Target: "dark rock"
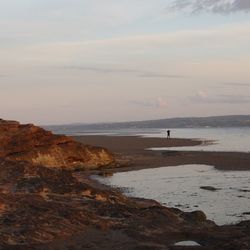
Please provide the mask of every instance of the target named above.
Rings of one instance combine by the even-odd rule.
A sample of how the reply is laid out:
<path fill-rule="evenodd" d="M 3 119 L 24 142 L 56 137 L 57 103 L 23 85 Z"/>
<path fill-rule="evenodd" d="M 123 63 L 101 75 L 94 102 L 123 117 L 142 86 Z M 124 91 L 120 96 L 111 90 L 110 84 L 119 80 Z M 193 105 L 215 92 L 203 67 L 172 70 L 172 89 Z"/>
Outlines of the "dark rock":
<path fill-rule="evenodd" d="M 246 189 L 239 189 L 240 192 L 244 192 L 245 193 L 250 192 L 250 190 Z"/>
<path fill-rule="evenodd" d="M 250 212 L 244 212 L 243 215 L 250 215 Z"/>
<path fill-rule="evenodd" d="M 200 189 L 202 189 L 210 191 L 216 191 L 221 189 L 210 186 L 201 186 Z"/>

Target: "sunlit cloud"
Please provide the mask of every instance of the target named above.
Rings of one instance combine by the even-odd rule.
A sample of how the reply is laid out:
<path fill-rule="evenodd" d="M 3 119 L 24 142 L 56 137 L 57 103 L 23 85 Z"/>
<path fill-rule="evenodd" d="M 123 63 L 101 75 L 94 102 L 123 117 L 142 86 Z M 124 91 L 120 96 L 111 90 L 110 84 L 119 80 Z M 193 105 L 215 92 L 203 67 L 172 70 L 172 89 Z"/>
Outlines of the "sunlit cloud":
<path fill-rule="evenodd" d="M 156 101 L 157 105 L 157 107 L 162 108 L 166 108 L 168 105 L 167 101 L 163 98 L 162 97 L 158 97 Z"/>
<path fill-rule="evenodd" d="M 104 66 L 69 66 L 65 67 L 62 67 L 62 69 L 74 70 L 79 71 L 86 71 L 93 72 L 97 74 L 131 74 L 138 77 L 147 78 L 181 78 L 185 77 L 183 75 L 167 74 L 163 72 L 153 72 L 140 70 L 136 69 L 122 68 L 107 68 Z"/>
<path fill-rule="evenodd" d="M 226 82 L 228 83 L 224 83 L 222 84 L 228 86 L 241 87 L 250 87 L 250 83 L 246 83 L 234 82 Z"/>
<path fill-rule="evenodd" d="M 162 97 L 158 97 L 153 100 L 151 100 L 141 101 L 142 100 L 133 101 L 130 103 L 137 105 L 145 107 L 154 108 L 159 108 L 161 109 L 166 108 L 168 107 L 168 103 L 166 99 Z"/>

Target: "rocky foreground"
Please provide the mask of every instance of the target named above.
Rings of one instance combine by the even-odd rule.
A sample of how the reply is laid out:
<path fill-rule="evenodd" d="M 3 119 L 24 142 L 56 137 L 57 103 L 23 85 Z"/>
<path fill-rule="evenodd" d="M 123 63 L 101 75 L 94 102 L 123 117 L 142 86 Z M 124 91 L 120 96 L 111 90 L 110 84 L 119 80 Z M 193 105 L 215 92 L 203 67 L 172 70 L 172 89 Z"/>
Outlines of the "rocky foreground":
<path fill-rule="evenodd" d="M 148 200 L 127 198 L 118 191 L 103 186 L 90 179 L 87 170 L 107 167 L 116 165 L 113 155 L 104 149 L 82 145 L 67 137 L 54 135 L 40 128 L 30 125 L 21 125 L 17 123 L 1 121 L 0 128 L 0 249 L 56 249 L 60 250 L 95 249 L 208 249 L 250 249 L 250 222 L 243 222 L 237 225 L 220 227 L 207 220 L 203 212 L 199 211 L 189 213 L 185 213 L 177 209 L 163 207 L 157 202 Z M 184 240 L 194 240 L 202 246 L 190 247 L 182 247 L 174 246 L 175 243 Z"/>

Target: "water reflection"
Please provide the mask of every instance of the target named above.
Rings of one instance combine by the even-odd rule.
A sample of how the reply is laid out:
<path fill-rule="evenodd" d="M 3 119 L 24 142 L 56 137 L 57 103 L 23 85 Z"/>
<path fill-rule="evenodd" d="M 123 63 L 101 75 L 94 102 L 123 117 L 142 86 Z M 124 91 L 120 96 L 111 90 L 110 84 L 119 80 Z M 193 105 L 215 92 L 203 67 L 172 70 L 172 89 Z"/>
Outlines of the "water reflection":
<path fill-rule="evenodd" d="M 169 207 L 177 207 L 184 211 L 203 210 L 207 215 L 208 219 L 214 220 L 218 225 L 234 223 L 243 220 L 250 219 L 250 171 L 220 171 L 211 166 L 203 165 L 183 165 L 185 166 L 166 167 L 154 169 L 148 169 L 115 174 L 114 176 L 105 178 L 95 176 L 98 180 L 108 185 L 119 187 L 123 187 L 127 195 L 132 196 L 154 199 Z"/>

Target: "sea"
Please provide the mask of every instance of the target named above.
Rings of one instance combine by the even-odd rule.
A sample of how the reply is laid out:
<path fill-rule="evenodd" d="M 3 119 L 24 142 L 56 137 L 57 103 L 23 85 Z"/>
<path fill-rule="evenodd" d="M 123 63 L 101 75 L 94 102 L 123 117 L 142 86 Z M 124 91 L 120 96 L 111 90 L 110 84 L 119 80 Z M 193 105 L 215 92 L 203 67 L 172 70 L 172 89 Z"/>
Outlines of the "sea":
<path fill-rule="evenodd" d="M 156 200 L 165 206 L 178 208 L 188 212 L 198 210 L 202 210 L 206 215 L 208 219 L 215 221 L 218 225 L 233 224 L 246 220 L 250 220 L 250 171 L 224 171 L 215 169 L 214 166 L 195 164 L 193 165 L 184 165 L 172 167 L 164 167 L 153 169 L 149 169 L 118 173 L 108 177 L 93 176 L 93 178 L 107 185 L 120 188 L 127 196 L 147 198 Z M 151 148 L 147 150 L 169 150 L 192 151 L 244 152 L 250 152 L 250 127 L 238 128 L 232 128 L 171 128 L 171 137 L 176 138 L 190 138 L 203 141 L 202 145 L 198 146 L 169 148 Z M 145 137 L 155 137 L 162 138 L 166 137 L 166 128 L 162 129 L 126 129 L 111 131 L 85 131 L 78 128 L 78 131 L 64 129 L 63 131 L 53 131 L 57 133 L 62 133 L 70 135 L 113 135 L 122 136 L 133 135 Z"/>

